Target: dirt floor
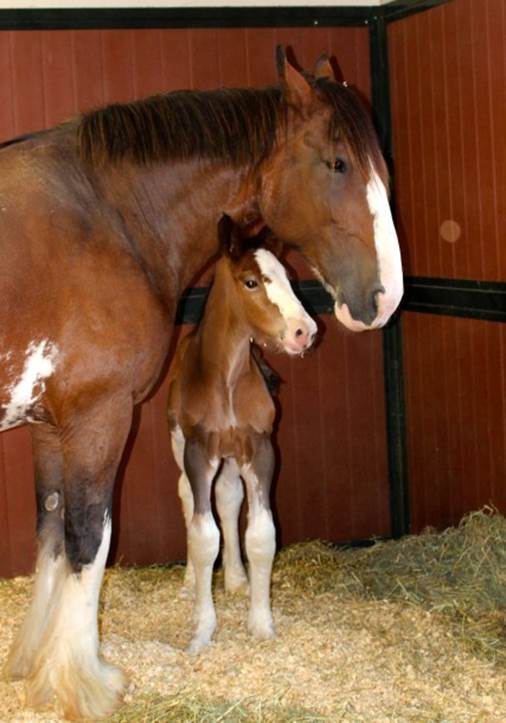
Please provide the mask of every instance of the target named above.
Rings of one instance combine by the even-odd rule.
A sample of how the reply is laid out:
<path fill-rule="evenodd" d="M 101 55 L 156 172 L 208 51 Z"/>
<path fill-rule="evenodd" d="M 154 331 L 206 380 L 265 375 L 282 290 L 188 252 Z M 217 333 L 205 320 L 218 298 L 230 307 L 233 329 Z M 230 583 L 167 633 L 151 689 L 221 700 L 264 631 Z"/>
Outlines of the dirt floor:
<path fill-rule="evenodd" d="M 273 608 L 278 637 L 268 642 L 254 642 L 246 632 L 247 597 L 224 594 L 221 573 L 216 573 L 215 596 L 219 627 L 214 645 L 196 657 L 183 652 L 191 637 L 192 601 L 178 597 L 183 575 L 182 567 L 158 567 L 107 571 L 102 597 L 101 620 L 104 656 L 130 673 L 131 685 L 123 708 L 111 721 L 124 721 L 234 721 L 506 721 L 506 519 L 488 510 L 471 515 L 458 528 L 376 545 L 367 549 L 336 550 L 318 541 L 288 548 L 278 555 L 273 578 Z M 4 659 L 10 642 L 28 604 L 31 578 L 0 581 L 0 656 Z M 61 721 L 52 713 L 38 714 L 23 707 L 23 683 L 0 682 L 0 721 Z"/>

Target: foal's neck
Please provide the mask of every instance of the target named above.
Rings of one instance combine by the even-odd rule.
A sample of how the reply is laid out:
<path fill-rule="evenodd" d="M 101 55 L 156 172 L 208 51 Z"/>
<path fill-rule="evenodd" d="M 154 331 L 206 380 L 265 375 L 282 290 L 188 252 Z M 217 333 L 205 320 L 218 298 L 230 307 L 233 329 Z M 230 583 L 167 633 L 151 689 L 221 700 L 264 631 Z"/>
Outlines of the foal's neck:
<path fill-rule="evenodd" d="M 210 291 L 204 314 L 198 328 L 197 335 L 199 342 L 199 352 L 202 360 L 206 362 L 207 367 L 212 366 L 218 376 L 225 380 L 228 385 L 233 385 L 238 378 L 245 372 L 250 369 L 250 345 L 251 329 L 244 316 L 233 284 L 229 278 L 224 260 L 220 260 L 217 265 L 215 279 Z"/>

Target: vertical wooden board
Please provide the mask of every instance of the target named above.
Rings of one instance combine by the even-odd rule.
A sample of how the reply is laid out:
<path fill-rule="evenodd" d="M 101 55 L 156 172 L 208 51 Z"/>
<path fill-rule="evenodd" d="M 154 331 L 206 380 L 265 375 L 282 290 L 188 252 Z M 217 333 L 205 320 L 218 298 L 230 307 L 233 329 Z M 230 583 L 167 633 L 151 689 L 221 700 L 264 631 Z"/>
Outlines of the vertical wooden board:
<path fill-rule="evenodd" d="M 135 98 L 142 98 L 157 94 L 164 90 L 162 59 L 161 31 L 155 30 L 136 30 L 133 34 L 133 55 L 132 60 L 134 95 Z"/>
<path fill-rule="evenodd" d="M 487 59 L 487 69 L 490 80 L 488 87 L 488 94 L 487 103 L 490 110 L 490 116 L 492 140 L 492 173 L 490 177 L 490 182 L 494 189 L 493 216 L 494 226 L 494 235 L 496 240 L 498 261 L 496 275 L 498 279 L 506 279 L 506 244 L 504 244 L 504 219 L 506 219 L 506 145 L 503 141 L 506 124 L 506 9 L 503 0 L 490 0 L 494 11 L 485 17 L 487 46 L 485 50 Z"/>
<path fill-rule="evenodd" d="M 4 440 L 8 438 L 5 433 L 0 436 L 0 528 L 2 532 L 0 535 L 0 577 L 11 577 L 15 572 L 12 565 L 11 535 L 8 512 L 8 508 L 7 485 L 12 483 L 6 473 L 4 461 Z"/>
<path fill-rule="evenodd" d="M 292 407 L 294 418 L 296 446 L 290 452 L 297 466 L 297 483 L 299 487 L 299 500 L 303 511 L 302 528 L 299 532 L 299 539 L 312 539 L 325 533 L 326 500 L 325 487 L 322 483 L 324 475 L 324 465 L 322 443 L 323 421 L 320 410 L 320 389 L 318 364 L 319 350 L 301 359 L 291 359 L 292 370 L 290 382 L 291 386 Z M 326 393 L 333 393 L 329 388 Z"/>
<path fill-rule="evenodd" d="M 41 42 L 40 33 L 36 31 L 27 31 L 20 33 L 12 33 L 11 55 L 12 61 L 13 110 L 14 120 L 14 134 L 19 135 L 39 130 L 46 127 L 46 118 L 44 102 L 44 86 L 42 70 Z"/>
<path fill-rule="evenodd" d="M 72 63 L 77 111 L 83 111 L 97 107 L 105 103 L 103 54 L 102 35 L 101 31 L 95 30 L 85 30 L 83 31 L 72 31 L 71 36 L 73 59 Z"/>
<path fill-rule="evenodd" d="M 12 75 L 11 50 L 12 36 L 10 32 L 2 32 L 0 35 L 0 77 L 4 78 L 0 86 L 0 142 L 13 137 L 15 133 L 15 126 L 13 110 L 13 92 L 14 94 Z"/>
<path fill-rule="evenodd" d="M 20 427 L 4 433 L 4 467 L 7 484 L 6 490 L 8 521 L 10 532 L 12 569 L 18 574 L 25 574 L 33 571 L 35 559 L 35 499 L 30 432 L 27 427 Z"/>
<path fill-rule="evenodd" d="M 214 29 L 192 29 L 190 32 L 190 45 L 192 77 L 192 87 L 199 90 L 211 89 L 216 87 L 219 83 L 218 42 L 218 31 Z"/>
<path fill-rule="evenodd" d="M 62 33 L 58 31 L 42 31 L 40 35 L 42 70 L 44 90 L 45 122 L 47 126 L 55 125 L 74 116 L 77 110 L 76 93 L 73 71 L 73 55 L 71 37 L 71 33 Z"/>
<path fill-rule="evenodd" d="M 493 0 L 479 7 L 470 0 L 456 0 L 389 25 L 389 64 L 391 72 L 392 114 L 396 171 L 396 197 L 405 245 L 409 244 L 409 259 L 406 267 L 410 274 L 498 280 L 504 277 L 503 264 L 502 223 L 506 194 L 506 173 L 505 152 L 500 130 L 506 121 L 505 60 L 504 3 Z M 413 161 L 414 148 L 424 149 L 416 157 L 416 166 Z"/>
<path fill-rule="evenodd" d="M 280 375 L 282 382 L 276 401 L 276 405 L 278 413 L 275 427 L 274 442 L 277 460 L 276 471 L 271 497 L 276 522 L 278 544 L 285 545 L 300 539 L 304 524 L 304 510 L 302 506 L 300 491 L 300 477 L 303 472 L 298 466 L 294 451 L 298 446 L 298 438 L 295 412 L 292 393 L 293 391 L 292 366 L 289 358 L 285 355 L 274 356 L 266 355 L 269 364 Z"/>
<path fill-rule="evenodd" d="M 184 29 L 163 29 L 160 36 L 161 48 L 162 75 L 163 81 L 164 91 L 168 92 L 173 90 L 184 89 L 188 89 L 192 87 L 191 57 L 190 48 L 190 30 Z"/>
<path fill-rule="evenodd" d="M 365 96 L 370 98 L 369 42 L 368 30 L 364 28 L 351 28 L 338 27 L 329 29 L 330 49 L 331 54 L 336 60 L 343 79 L 356 85 Z"/>
<path fill-rule="evenodd" d="M 277 80 L 277 75 L 275 55 L 276 43 L 276 35 L 275 30 L 268 28 L 248 28 L 245 35 L 246 45 L 247 72 L 248 76 L 248 85 L 254 87 L 259 87 L 275 83 Z"/>
<path fill-rule="evenodd" d="M 404 339 L 405 377 L 408 390 L 406 409 L 409 437 L 408 459 L 411 488 L 412 531 L 417 533 L 427 525 L 443 528 L 458 521 L 465 513 L 490 503 L 506 511 L 506 492 L 503 481 L 506 474 L 504 443 L 506 428 L 503 394 L 505 385 L 503 368 L 504 357 L 502 325 L 484 321 L 430 316 L 409 313 L 403 316 Z M 427 375 L 426 371 L 431 365 L 431 357 L 438 360 L 437 368 Z M 415 335 L 419 343 L 413 344 Z"/>
<path fill-rule="evenodd" d="M 316 62 L 321 55 L 325 54 L 330 57 L 331 53 L 330 34 L 332 29 L 319 27 L 308 27 L 299 29 L 297 55 L 299 61 L 302 67 L 312 73 Z M 334 63 L 338 58 L 334 58 Z"/>
<path fill-rule="evenodd" d="M 104 89 L 104 97 L 106 102 L 125 102 L 134 99 L 134 89 L 132 59 L 133 49 L 133 32 L 124 30 L 108 30 L 102 32 L 102 46 Z"/>
<path fill-rule="evenodd" d="M 245 39 L 246 30 L 241 28 L 235 29 L 223 29 L 219 31 L 218 55 L 219 80 L 218 85 L 221 87 L 244 87 L 248 85 L 248 76 L 247 55 Z"/>

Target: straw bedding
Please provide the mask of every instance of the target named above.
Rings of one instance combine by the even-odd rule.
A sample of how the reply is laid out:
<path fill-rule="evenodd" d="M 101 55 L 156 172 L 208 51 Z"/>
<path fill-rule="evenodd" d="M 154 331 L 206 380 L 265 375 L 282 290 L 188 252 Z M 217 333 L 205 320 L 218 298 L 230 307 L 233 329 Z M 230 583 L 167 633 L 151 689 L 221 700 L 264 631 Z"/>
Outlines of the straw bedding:
<path fill-rule="evenodd" d="M 183 651 L 191 636 L 191 601 L 177 597 L 184 573 L 181 566 L 107 570 L 102 597 L 101 620 L 104 656 L 129 671 L 132 680 L 123 709 L 110 721 L 280 722 L 289 721 L 506 721 L 506 519 L 489 508 L 468 515 L 458 527 L 376 544 L 369 548 L 341 550 L 319 541 L 287 547 L 277 556 L 273 576 L 273 611 L 278 634 L 272 641 L 255 642 L 246 633 L 247 598 L 224 594 L 221 572 L 216 573 L 215 596 L 219 625 L 215 644 L 198 656 L 189 656 Z M 0 655 L 5 656 L 10 641 L 28 603 L 31 585 L 29 577 L 0 582 Z M 37 714 L 22 707 L 23 683 L 0 683 L 0 721 L 59 721 L 52 713 Z"/>

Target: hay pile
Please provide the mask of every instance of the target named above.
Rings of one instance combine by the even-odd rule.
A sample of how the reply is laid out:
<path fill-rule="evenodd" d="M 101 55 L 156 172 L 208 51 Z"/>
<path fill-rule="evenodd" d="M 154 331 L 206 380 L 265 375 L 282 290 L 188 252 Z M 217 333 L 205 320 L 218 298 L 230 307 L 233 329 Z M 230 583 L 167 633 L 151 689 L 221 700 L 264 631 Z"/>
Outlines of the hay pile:
<path fill-rule="evenodd" d="M 224 595 L 221 572 L 216 574 L 215 597 L 219 626 L 215 646 L 193 658 L 182 651 L 191 638 L 191 602 L 177 596 L 184 570 L 178 566 L 107 571 L 101 613 L 104 655 L 130 672 L 132 685 L 124 708 L 111 720 L 117 723 L 131 721 L 252 722 L 429 720 L 506 721 L 506 519 L 490 508 L 467 516 L 459 526 L 438 534 L 432 531 L 398 541 L 380 542 L 369 548 L 338 550 L 320 541 L 288 547 L 277 556 L 273 578 L 273 609 L 278 635 L 273 641 L 253 642 L 246 632 L 247 601 L 244 597 Z M 4 654 L 29 600 L 29 578 L 0 582 L 0 656 Z M 0 721 L 59 720 L 21 709 L 22 683 L 0 683 Z"/>

